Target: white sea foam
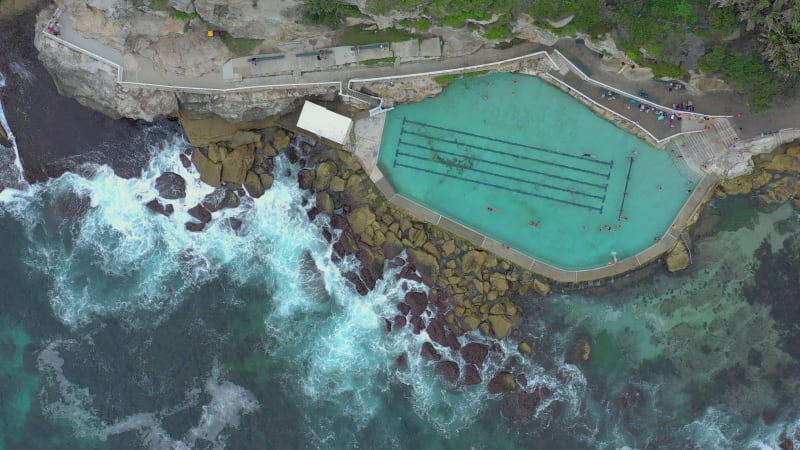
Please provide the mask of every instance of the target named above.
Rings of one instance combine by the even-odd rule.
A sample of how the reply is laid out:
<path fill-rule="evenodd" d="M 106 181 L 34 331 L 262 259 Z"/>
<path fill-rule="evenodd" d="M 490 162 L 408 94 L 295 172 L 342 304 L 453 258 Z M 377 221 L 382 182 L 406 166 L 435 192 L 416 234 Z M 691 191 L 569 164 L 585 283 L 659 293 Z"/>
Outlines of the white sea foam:
<path fill-rule="evenodd" d="M 0 126 L 5 132 L 11 145 L 11 149 L 6 150 L 0 145 L 0 152 L 7 151 L 14 152 L 9 159 L 13 160 L 14 169 L 12 169 L 10 174 L 0 168 L 0 175 L 11 179 L 6 179 L 0 180 L 0 183 L 20 189 L 24 188 L 27 184 L 23 177 L 23 170 L 15 137 L 11 128 L 8 123 L 2 103 L 0 101 Z M 5 76 L 0 72 L 0 89 L 4 88 L 6 84 Z M 5 160 L 6 158 L 1 159 Z"/>
<path fill-rule="evenodd" d="M 203 413 L 198 423 L 179 438 L 172 437 L 162 426 L 162 419 L 198 404 L 200 389 L 190 389 L 184 402 L 171 408 L 166 408 L 158 412 L 147 412 L 137 413 L 118 419 L 100 417 L 93 407 L 93 399 L 89 389 L 75 385 L 63 373 L 64 362 L 59 351 L 59 347 L 72 345 L 70 341 L 53 341 L 40 353 L 37 361 L 39 370 L 45 374 L 46 382 L 41 395 L 42 409 L 49 418 L 69 424 L 78 436 L 98 439 L 104 441 L 112 436 L 132 431 L 137 433 L 145 447 L 155 450 L 193 449 L 201 441 L 203 448 L 224 449 L 227 438 L 227 430 L 238 428 L 241 417 L 257 410 L 260 406 L 254 395 L 244 388 L 222 378 L 219 368 L 215 366 L 205 381 L 203 391 L 210 396 L 210 401 L 202 407 Z"/>

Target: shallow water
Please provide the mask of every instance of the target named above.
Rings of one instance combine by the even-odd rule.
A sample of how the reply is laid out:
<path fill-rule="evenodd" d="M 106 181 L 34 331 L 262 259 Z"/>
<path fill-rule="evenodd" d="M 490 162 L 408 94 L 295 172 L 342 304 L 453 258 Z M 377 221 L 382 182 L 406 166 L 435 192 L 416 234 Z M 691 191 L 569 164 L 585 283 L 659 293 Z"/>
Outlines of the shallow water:
<path fill-rule="evenodd" d="M 513 247 L 534 258 L 565 269 L 585 269 L 601 267 L 613 261 L 612 252 L 619 259 L 629 258 L 654 244 L 654 238 L 663 236 L 700 179 L 673 150 L 660 150 L 594 113 L 570 96 L 538 78 L 506 73 L 458 80 L 437 97 L 413 104 L 401 105 L 388 113 L 378 162 L 399 193 L 469 227 Z"/>

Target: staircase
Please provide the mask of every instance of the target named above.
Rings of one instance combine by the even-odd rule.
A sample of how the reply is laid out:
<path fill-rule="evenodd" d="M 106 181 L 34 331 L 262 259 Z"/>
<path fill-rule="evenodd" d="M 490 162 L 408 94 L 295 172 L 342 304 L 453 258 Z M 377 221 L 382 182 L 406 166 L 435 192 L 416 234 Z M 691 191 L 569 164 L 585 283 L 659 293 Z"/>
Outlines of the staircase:
<path fill-rule="evenodd" d="M 679 136 L 675 138 L 675 142 L 684 158 L 696 167 L 700 167 L 709 162 L 716 160 L 725 154 L 738 139 L 736 131 L 728 119 L 723 118 L 716 119 L 711 129 L 704 132 L 692 133 Z"/>

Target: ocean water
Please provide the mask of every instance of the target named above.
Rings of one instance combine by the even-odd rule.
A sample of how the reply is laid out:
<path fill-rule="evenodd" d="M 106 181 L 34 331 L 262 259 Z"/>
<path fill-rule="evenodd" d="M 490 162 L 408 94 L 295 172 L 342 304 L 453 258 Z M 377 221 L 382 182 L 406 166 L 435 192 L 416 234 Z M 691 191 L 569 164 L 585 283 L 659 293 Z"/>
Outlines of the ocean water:
<path fill-rule="evenodd" d="M 297 188 L 298 166 L 278 158 L 275 185 L 260 199 L 243 201 L 239 208 L 220 212 L 204 233 L 189 233 L 183 226 L 187 209 L 212 190 L 181 165 L 178 156 L 189 144 L 174 134 L 141 151 L 150 159 L 138 178 L 120 178 L 109 167 L 91 164 L 47 182 L 0 191 L 0 303 L 0 370 L 4 380 L 0 405 L 0 448 L 193 449 L 333 448 L 618 449 L 727 449 L 776 448 L 782 436 L 799 437 L 800 417 L 795 406 L 800 374 L 786 330 L 763 303 L 744 296 L 742 288 L 755 282 L 756 254 L 799 240 L 798 216 L 787 207 L 768 214 L 755 213 L 743 200 L 716 201 L 708 209 L 720 218 L 719 232 L 696 242 L 690 272 L 673 276 L 657 270 L 585 291 L 515 299 L 526 312 L 519 338 L 498 342 L 473 333 L 460 337 L 462 343 L 480 341 L 495 346 L 481 371 L 483 382 L 476 386 L 451 385 L 439 379 L 432 364 L 419 356 L 426 334 L 413 335 L 407 328 L 386 333 L 382 318 L 396 315 L 396 304 L 410 290 L 425 291 L 425 286 L 396 281 L 397 267 L 386 266 L 384 278 L 370 294 L 361 297 L 340 273 L 358 266 L 354 258 L 333 263 L 331 245 L 322 237 L 329 218 L 308 219 L 307 210 L 314 196 Z M 187 179 L 187 199 L 176 201 L 176 213 L 169 218 L 151 213 L 143 204 L 155 196 L 154 179 L 167 169 Z M 490 394 L 487 381 L 502 370 L 527 378 L 527 386 L 506 394 Z M 592 348 L 589 362 L 578 362 L 574 354 L 586 339 Z M 533 354 L 523 356 L 516 349 L 520 338 L 535 342 Z M 236 233 L 224 224 L 225 217 L 241 217 L 244 227 Z M 396 361 L 405 353 L 406 368 Z M 445 356 L 451 351 L 433 344 Z"/>

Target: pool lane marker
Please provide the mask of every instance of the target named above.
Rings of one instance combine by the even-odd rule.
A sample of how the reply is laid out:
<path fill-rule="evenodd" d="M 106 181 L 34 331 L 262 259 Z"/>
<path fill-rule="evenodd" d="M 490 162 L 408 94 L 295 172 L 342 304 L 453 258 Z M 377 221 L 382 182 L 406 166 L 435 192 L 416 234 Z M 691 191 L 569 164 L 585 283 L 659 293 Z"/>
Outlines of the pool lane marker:
<path fill-rule="evenodd" d="M 563 188 L 547 184 L 516 177 L 502 175 L 486 170 L 469 167 L 462 167 L 463 170 L 475 172 L 498 177 L 508 180 L 512 180 L 537 186 L 554 190 L 573 194 L 586 197 L 604 200 L 605 196 L 596 195 L 566 188 Z M 435 159 L 398 151 L 397 154 L 401 156 L 406 156 L 413 159 L 443 164 L 443 162 Z M 403 167 L 409 167 L 407 164 Z"/>
<path fill-rule="evenodd" d="M 633 164 L 635 157 L 629 156 L 630 161 L 627 174 L 621 203 L 618 217 L 622 217 L 624 210 L 624 205 L 626 200 L 629 183 Z"/>
<path fill-rule="evenodd" d="M 429 147 L 404 141 L 400 139 L 399 144 L 443 154 L 462 158 L 468 160 L 487 163 L 491 165 L 499 166 L 539 175 L 593 187 L 605 190 L 608 188 L 608 183 L 604 184 L 594 183 L 573 178 L 556 175 L 531 169 L 527 169 L 514 165 L 491 161 L 467 155 Z M 400 152 L 398 147 L 394 155 L 411 156 L 411 154 Z M 501 177 L 504 175 L 494 174 Z M 507 178 L 515 179 L 513 176 Z"/>
<path fill-rule="evenodd" d="M 602 214 L 602 208 L 600 208 L 566 200 L 556 198 L 545 195 L 528 192 L 500 185 L 475 180 L 450 174 L 435 171 L 430 169 L 398 163 L 398 166 L 414 170 L 456 179 L 467 182 L 484 185 L 522 194 L 553 201 L 591 210 L 599 212 Z"/>
<path fill-rule="evenodd" d="M 568 165 L 543 160 L 528 156 L 514 154 L 481 146 L 460 142 L 456 140 L 451 140 L 421 133 L 409 131 L 404 128 L 401 131 L 401 135 L 406 134 L 456 145 L 475 149 L 497 154 L 514 157 L 520 159 L 531 161 L 547 165 L 553 166 L 606 178 L 606 180 L 610 179 L 610 167 L 608 172 L 599 172 Z M 555 154 L 570 156 L 575 158 L 584 159 L 573 155 L 563 154 L 556 152 L 552 152 Z M 598 162 L 597 160 L 591 159 L 586 159 L 589 161 Z M 605 164 L 605 161 L 599 161 Z M 608 166 L 613 167 L 613 165 Z"/>
<path fill-rule="evenodd" d="M 545 148 L 518 143 L 501 139 L 489 137 L 474 133 L 467 132 L 429 124 L 412 120 L 407 120 L 404 116 L 403 125 L 407 123 L 453 133 L 456 133 L 478 138 L 500 143 L 511 145 L 566 157 L 571 158 L 578 159 L 598 164 L 613 166 L 613 161 L 607 161 L 594 158 L 571 154 Z"/>

